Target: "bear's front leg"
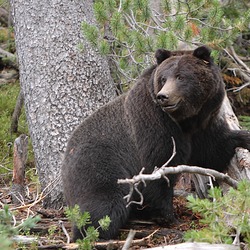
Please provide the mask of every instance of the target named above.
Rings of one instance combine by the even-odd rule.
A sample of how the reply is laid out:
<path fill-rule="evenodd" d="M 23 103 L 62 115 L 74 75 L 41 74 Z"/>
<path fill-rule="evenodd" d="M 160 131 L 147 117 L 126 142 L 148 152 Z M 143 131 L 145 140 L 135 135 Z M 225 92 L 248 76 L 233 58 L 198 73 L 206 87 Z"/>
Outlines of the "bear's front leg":
<path fill-rule="evenodd" d="M 168 176 L 169 184 L 165 179 L 155 180 L 148 183 L 146 187 L 142 189 L 143 199 L 143 204 L 140 208 L 139 206 L 133 208 L 133 215 L 139 218 L 144 219 L 151 220 L 155 221 L 160 224 L 167 224 L 171 223 L 176 220 L 174 216 L 173 205 L 173 186 L 175 182 L 176 177 L 173 175 Z"/>

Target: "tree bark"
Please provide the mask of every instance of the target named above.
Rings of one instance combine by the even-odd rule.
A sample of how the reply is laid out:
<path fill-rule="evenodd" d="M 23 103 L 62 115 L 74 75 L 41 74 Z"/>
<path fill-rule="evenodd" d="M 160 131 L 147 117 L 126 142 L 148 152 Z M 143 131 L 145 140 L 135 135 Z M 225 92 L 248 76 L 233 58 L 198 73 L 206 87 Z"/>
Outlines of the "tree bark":
<path fill-rule="evenodd" d="M 86 41 L 81 33 L 81 22 L 86 21 L 90 23 L 94 23 L 92 0 L 70 0 L 48 0 L 42 1 L 20 0 L 11 0 L 15 31 L 16 45 L 20 68 L 20 81 L 24 97 L 26 114 L 41 186 L 48 191 L 44 203 L 44 207 L 59 208 L 62 204 L 62 188 L 60 178 L 61 163 L 67 140 L 71 132 L 82 120 L 102 105 L 112 99 L 116 95 L 106 59 L 100 56 Z M 80 44 L 84 45 L 81 52 L 79 48 Z"/>

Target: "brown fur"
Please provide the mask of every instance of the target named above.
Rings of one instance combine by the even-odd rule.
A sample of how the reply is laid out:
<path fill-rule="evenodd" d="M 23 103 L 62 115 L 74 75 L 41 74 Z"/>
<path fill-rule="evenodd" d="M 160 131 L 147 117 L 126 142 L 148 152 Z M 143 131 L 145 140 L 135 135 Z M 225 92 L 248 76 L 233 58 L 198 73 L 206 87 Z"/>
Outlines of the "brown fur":
<path fill-rule="evenodd" d="M 107 214 L 111 219 L 111 224 L 108 231 L 100 231 L 100 238 L 110 239 L 116 237 L 120 229 L 126 222 L 131 215 L 147 217 L 151 219 L 161 219 L 166 222 L 174 220 L 172 200 L 175 176 L 169 176 L 170 187 L 164 179 L 149 182 L 146 187 L 138 186 L 144 197 L 144 203 L 142 207 L 132 206 L 126 208 L 126 203 L 123 197 L 129 193 L 129 185 L 118 185 L 116 180 L 133 177 L 144 167 L 146 173 L 150 173 L 154 170 L 155 166 L 160 167 L 171 157 L 173 149 L 172 136 L 175 140 L 177 153 L 169 165 L 174 166 L 180 164 L 195 164 L 220 170 L 225 169 L 233 154 L 236 147 L 241 146 L 250 149 L 250 135 L 245 131 L 230 131 L 225 123 L 218 116 L 218 112 L 225 94 L 223 82 L 218 69 L 214 64 L 210 56 L 210 50 L 205 47 L 201 47 L 191 52 L 180 53 L 161 50 L 156 51 L 156 58 L 158 63 L 145 71 L 131 90 L 100 109 L 84 121 L 73 133 L 68 143 L 62 168 L 62 177 L 66 202 L 71 207 L 78 203 L 82 211 L 90 211 L 92 224 L 98 227 L 98 220 Z M 74 240 L 83 237 L 78 229 L 74 226 Z M 133 199 L 138 200 L 138 195 L 134 194 Z"/>

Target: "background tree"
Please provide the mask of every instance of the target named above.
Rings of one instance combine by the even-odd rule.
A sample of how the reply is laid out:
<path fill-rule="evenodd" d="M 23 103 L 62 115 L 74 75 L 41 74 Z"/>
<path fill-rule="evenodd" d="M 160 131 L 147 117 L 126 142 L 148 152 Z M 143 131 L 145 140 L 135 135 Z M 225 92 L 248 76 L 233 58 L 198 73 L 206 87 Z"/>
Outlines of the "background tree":
<path fill-rule="evenodd" d="M 81 22 L 84 21 L 89 24 L 94 24 L 92 0 L 77 0 L 73 1 L 61 0 L 49 1 L 11 0 L 15 31 L 16 46 L 20 68 L 20 81 L 25 103 L 25 109 L 39 177 L 42 188 L 47 196 L 44 201 L 45 207 L 59 208 L 62 204 L 62 198 L 60 178 L 60 167 L 67 140 L 73 129 L 88 115 L 115 96 L 115 89 L 106 60 L 91 47 L 81 34 Z"/>
<path fill-rule="evenodd" d="M 192 48 L 202 44 L 206 44 L 213 49 L 213 55 L 217 61 L 225 56 L 234 57 L 232 51 L 232 44 L 245 57 L 249 56 L 250 52 L 247 40 L 249 36 L 250 10 L 249 2 L 244 0 L 239 1 L 233 0 L 228 1 L 210 0 L 177 1 L 161 0 L 152 1 L 146 0 L 131 0 L 117 1 L 111 0 L 107 1 L 101 0 L 95 0 L 94 9 L 95 16 L 98 22 L 98 26 L 89 25 L 87 22 L 83 24 L 84 34 L 92 44 L 98 48 L 100 52 L 109 56 L 115 66 L 113 76 L 125 86 L 129 83 L 146 67 L 152 63 L 152 55 L 157 48 L 174 49 Z M 243 78 L 243 82 L 249 81 L 249 77 L 245 75 L 239 74 Z M 249 75 L 249 68 L 243 68 L 243 72 L 247 70 Z M 226 61 L 220 61 L 225 65 Z"/>

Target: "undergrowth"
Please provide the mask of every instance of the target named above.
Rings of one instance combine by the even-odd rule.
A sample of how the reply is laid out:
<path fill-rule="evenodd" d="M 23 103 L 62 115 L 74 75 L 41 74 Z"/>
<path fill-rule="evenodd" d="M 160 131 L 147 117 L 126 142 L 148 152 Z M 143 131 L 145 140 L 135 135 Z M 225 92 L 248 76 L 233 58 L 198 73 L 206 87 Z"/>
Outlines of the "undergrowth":
<path fill-rule="evenodd" d="M 14 218 L 14 214 L 10 210 L 8 206 L 6 205 L 5 204 L 2 210 L 0 210 L 0 249 L 2 250 L 6 250 L 19 249 L 19 246 L 14 246 L 16 245 L 14 239 L 14 237 L 23 233 L 27 234 L 27 232 L 36 225 L 37 222 L 40 221 L 40 217 L 38 216 L 33 217 L 29 217 L 25 220 L 19 223 L 15 222 L 17 221 L 12 218 Z"/>
<path fill-rule="evenodd" d="M 108 229 L 111 222 L 110 217 L 106 216 L 98 221 L 99 226 L 96 228 L 91 225 L 91 218 L 89 212 L 87 212 L 81 213 L 80 208 L 77 204 L 72 208 L 66 208 L 65 213 L 67 217 L 78 229 L 82 235 L 83 239 L 78 239 L 76 242 L 79 244 L 78 249 L 81 250 L 89 250 L 93 249 L 94 244 L 99 238 L 99 230 L 104 230 L 104 231 Z"/>
<path fill-rule="evenodd" d="M 1 123 L 0 132 L 0 172 L 1 176 L 7 183 L 10 179 L 12 175 L 13 155 L 13 148 L 14 140 L 21 134 L 28 134 L 28 128 L 25 115 L 24 108 L 22 110 L 21 117 L 20 115 L 18 126 L 18 133 L 11 133 L 10 127 L 11 125 L 11 120 L 13 112 L 15 108 L 16 101 L 20 90 L 20 86 L 18 82 L 15 83 L 10 83 L 0 86 L 0 125 Z M 34 160 L 31 142 L 29 142 L 28 156 L 27 165 L 33 165 Z"/>
<path fill-rule="evenodd" d="M 188 207 L 192 209 L 193 212 L 198 213 L 202 216 L 200 223 L 206 225 L 206 227 L 198 231 L 194 230 L 187 231 L 184 236 L 186 241 L 190 241 L 205 242 L 223 244 L 242 244 L 246 245 L 248 250 L 250 246 L 250 209 L 249 211 L 250 203 L 250 182 L 243 179 L 239 184 L 237 189 L 230 188 L 229 192 L 223 195 L 220 188 L 216 187 L 209 190 L 209 199 L 201 199 L 190 196 L 188 198 Z"/>

